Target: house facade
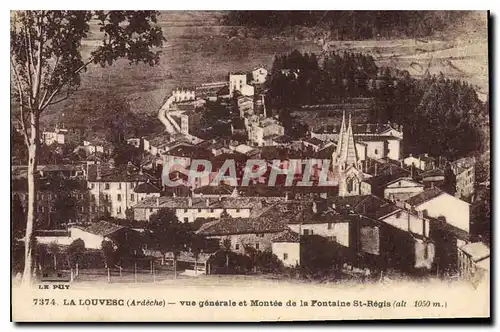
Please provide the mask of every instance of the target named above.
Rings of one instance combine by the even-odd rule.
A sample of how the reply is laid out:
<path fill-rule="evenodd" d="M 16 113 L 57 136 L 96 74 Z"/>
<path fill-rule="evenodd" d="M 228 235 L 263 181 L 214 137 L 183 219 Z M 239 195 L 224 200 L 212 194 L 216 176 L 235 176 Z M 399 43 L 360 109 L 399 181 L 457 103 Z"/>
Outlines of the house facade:
<path fill-rule="evenodd" d="M 489 274 L 490 266 L 490 250 L 484 243 L 480 242 L 466 244 L 458 248 L 458 269 L 461 277 L 465 279 L 473 279 L 476 275 L 481 274 Z"/>
<path fill-rule="evenodd" d="M 456 161 L 451 163 L 451 168 L 455 176 L 456 182 L 456 194 L 458 198 L 467 199 L 471 197 L 474 192 L 475 186 L 475 157 L 469 157 L 467 158 L 462 158 Z"/>
<path fill-rule="evenodd" d="M 224 212 L 233 218 L 249 218 L 253 210 L 258 209 L 262 207 L 262 199 L 255 197 L 221 197 L 217 198 L 201 197 L 156 197 L 146 199 L 133 206 L 135 220 L 145 221 L 149 220 L 150 216 L 161 209 L 170 209 L 174 211 L 179 221 L 192 223 L 199 218 L 220 218 Z"/>
<path fill-rule="evenodd" d="M 237 91 L 241 93 L 242 88 L 247 85 L 247 74 L 245 73 L 235 72 L 237 73 L 230 73 L 229 78 L 229 93 L 231 97 L 232 97 L 235 91 Z"/>
<path fill-rule="evenodd" d="M 267 78 L 268 72 L 266 68 L 262 66 L 261 66 L 254 68 L 252 71 L 253 82 L 256 83 L 261 84 L 265 83 Z"/>
<path fill-rule="evenodd" d="M 423 191 L 415 196 L 411 197 L 405 202 L 405 206 L 409 209 L 413 209 L 416 211 L 426 211 L 427 215 L 434 218 L 445 218 L 446 222 L 451 225 L 468 233 L 470 229 L 470 204 L 444 192 L 437 188 L 432 188 Z"/>
<path fill-rule="evenodd" d="M 124 169 L 112 169 L 108 174 L 99 174 L 99 164 L 97 174 L 88 179 L 88 187 L 91 201 L 98 208 L 98 212 L 104 215 L 108 214 L 112 217 L 124 219 L 126 216 L 125 211 L 130 208 L 138 202 L 138 195 L 134 190 L 138 185 L 150 182 L 157 182 L 157 179 L 150 175 L 136 170 Z"/>

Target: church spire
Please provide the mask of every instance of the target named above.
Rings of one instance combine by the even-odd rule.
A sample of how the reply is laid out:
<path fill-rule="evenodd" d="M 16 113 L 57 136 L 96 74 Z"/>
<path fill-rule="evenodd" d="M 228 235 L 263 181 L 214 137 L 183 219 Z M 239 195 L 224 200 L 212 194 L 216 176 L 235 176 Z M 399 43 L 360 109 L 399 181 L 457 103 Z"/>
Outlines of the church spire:
<path fill-rule="evenodd" d="M 342 151 L 346 154 L 343 161 L 348 165 L 346 166 L 353 165 L 357 165 L 358 161 L 358 157 L 355 144 L 352 126 L 351 114 L 349 114 L 349 122 L 347 130 L 345 140 L 346 140 L 345 147 L 345 151 Z"/>
<path fill-rule="evenodd" d="M 342 121 L 341 130 L 339 134 L 339 138 L 335 155 L 335 159 L 336 163 L 341 165 L 345 168 L 351 165 L 358 165 L 358 157 L 356 149 L 352 127 L 352 118 L 350 113 L 349 116 L 349 120 L 347 130 L 345 126 L 345 113 L 344 111 Z"/>
<path fill-rule="evenodd" d="M 339 139 L 337 143 L 337 149 L 341 149 L 340 148 L 342 145 L 342 139 L 344 135 L 345 131 L 345 111 L 343 111 L 342 120 L 341 126 L 339 134 Z"/>

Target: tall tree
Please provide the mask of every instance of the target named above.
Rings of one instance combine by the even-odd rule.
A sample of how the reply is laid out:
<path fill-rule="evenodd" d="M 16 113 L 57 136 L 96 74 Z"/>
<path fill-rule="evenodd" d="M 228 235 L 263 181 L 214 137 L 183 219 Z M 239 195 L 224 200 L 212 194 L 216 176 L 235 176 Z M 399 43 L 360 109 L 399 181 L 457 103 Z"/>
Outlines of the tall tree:
<path fill-rule="evenodd" d="M 173 211 L 168 209 L 161 209 L 150 217 L 149 223 L 145 231 L 146 236 L 149 240 L 153 248 L 161 252 L 163 258 L 167 252 L 172 252 L 174 261 L 174 278 L 176 274 L 176 259 L 181 250 L 189 246 L 193 243 L 193 232 L 190 226 L 184 223 L 180 223 L 177 217 Z"/>
<path fill-rule="evenodd" d="M 161 47 L 164 39 L 161 29 L 155 25 L 158 13 L 153 11 L 41 11 L 14 11 L 11 15 L 11 58 L 12 94 L 18 106 L 17 116 L 28 152 L 28 198 L 25 252 L 25 267 L 22 281 L 25 285 L 31 283 L 32 253 L 31 239 L 33 235 L 33 226 L 36 216 L 36 204 L 35 200 L 37 189 L 35 174 L 38 162 L 38 153 L 40 142 L 40 116 L 47 108 L 66 99 L 80 87 L 80 77 L 91 64 L 98 64 L 104 67 L 110 65 L 119 58 L 125 58 L 134 64 L 142 62 L 152 65 L 159 63 L 159 52 L 154 48 Z M 93 50 L 88 57 L 84 56 L 82 49 L 82 42 L 89 34 L 91 20 L 96 22 L 102 35 L 102 43 Z"/>

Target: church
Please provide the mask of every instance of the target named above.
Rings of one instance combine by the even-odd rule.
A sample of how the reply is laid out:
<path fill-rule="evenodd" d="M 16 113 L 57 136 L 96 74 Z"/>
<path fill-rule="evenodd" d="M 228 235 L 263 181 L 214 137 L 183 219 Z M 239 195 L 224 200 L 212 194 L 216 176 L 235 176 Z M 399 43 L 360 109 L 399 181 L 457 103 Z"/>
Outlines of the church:
<path fill-rule="evenodd" d="M 350 114 L 347 129 L 345 125 L 345 111 L 342 118 L 342 122 L 336 149 L 332 155 L 332 159 L 333 171 L 338 174 L 339 184 L 339 196 L 353 196 L 360 195 L 360 189 L 361 183 L 367 176 L 362 171 L 362 165 L 361 160 L 359 157 L 352 129 L 352 122 Z"/>
<path fill-rule="evenodd" d="M 343 112 L 342 121 L 337 143 L 336 148 L 332 155 L 332 165 L 334 174 L 336 174 L 339 182 L 339 196 L 355 196 L 361 194 L 361 182 L 372 176 L 364 171 L 364 167 L 368 159 L 378 160 L 386 158 L 387 159 L 398 160 L 400 155 L 400 143 L 403 138 L 391 134 L 367 136 L 355 136 L 353 129 L 352 119 L 350 114 L 347 126 L 346 121 L 345 112 Z"/>

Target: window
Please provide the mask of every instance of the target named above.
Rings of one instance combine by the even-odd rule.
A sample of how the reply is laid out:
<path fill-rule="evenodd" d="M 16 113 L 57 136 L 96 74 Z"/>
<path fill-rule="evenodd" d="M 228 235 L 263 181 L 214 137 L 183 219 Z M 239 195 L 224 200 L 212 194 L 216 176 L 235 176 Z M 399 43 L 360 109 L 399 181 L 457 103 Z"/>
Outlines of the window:
<path fill-rule="evenodd" d="M 283 255 L 283 260 L 287 260 L 288 259 L 288 255 L 289 254 L 285 253 Z"/>
<path fill-rule="evenodd" d="M 255 249 L 257 249 L 258 251 L 259 247 L 259 243 L 256 243 L 255 245 Z"/>
<path fill-rule="evenodd" d="M 188 209 L 184 209 L 184 213 L 187 213 L 188 211 Z"/>
<path fill-rule="evenodd" d="M 374 152 L 377 156 L 378 153 L 378 149 L 375 149 Z"/>
<path fill-rule="evenodd" d="M 134 194 L 131 194 L 130 196 L 130 200 L 132 201 L 136 201 L 135 200 Z"/>
<path fill-rule="evenodd" d="M 109 190 L 110 186 L 110 184 L 109 183 L 105 183 L 105 189 L 108 190 Z"/>
<path fill-rule="evenodd" d="M 308 229 L 304 229 L 303 232 L 303 233 L 305 236 L 309 235 L 309 230 Z"/>
<path fill-rule="evenodd" d="M 118 206 L 117 211 L 118 214 L 121 214 L 121 206 Z"/>
<path fill-rule="evenodd" d="M 239 244 L 235 244 L 235 250 L 239 250 Z"/>
<path fill-rule="evenodd" d="M 239 213 L 240 211 L 240 209 L 236 209 L 236 212 Z"/>
<path fill-rule="evenodd" d="M 134 187 L 134 183 L 130 183 L 130 189 L 134 189 L 135 185 Z"/>
<path fill-rule="evenodd" d="M 214 211 L 214 209 L 210 209 L 210 212 L 213 213 Z"/>
<path fill-rule="evenodd" d="M 151 214 L 153 212 L 153 208 L 151 208 L 149 210 Z"/>
<path fill-rule="evenodd" d="M 121 199 L 121 194 L 117 194 L 117 201 L 119 201 L 120 203 Z"/>
<path fill-rule="evenodd" d="M 118 189 L 121 190 L 121 182 L 119 182 L 118 185 Z"/>
<path fill-rule="evenodd" d="M 332 223 L 328 223 L 328 229 L 332 229 Z"/>
<path fill-rule="evenodd" d="M 350 192 L 351 192 L 355 190 L 355 181 L 353 177 L 351 177 L 347 179 L 347 191 Z"/>
<path fill-rule="evenodd" d="M 84 212 L 84 208 L 82 205 L 80 208 L 81 213 L 82 212 Z"/>
<path fill-rule="evenodd" d="M 95 188 L 95 184 L 93 183 L 90 184 L 91 189 L 94 189 Z"/>
<path fill-rule="evenodd" d="M 188 223 L 189 221 L 188 217 L 184 217 L 183 221 L 184 219 L 184 223 Z"/>
<path fill-rule="evenodd" d="M 198 209 L 198 212 L 201 213 L 201 209 Z"/>

